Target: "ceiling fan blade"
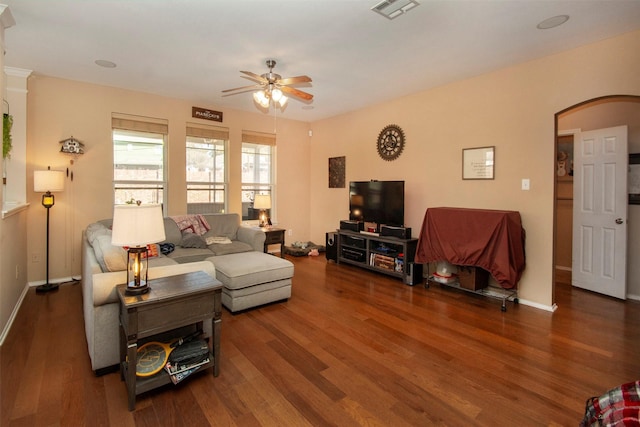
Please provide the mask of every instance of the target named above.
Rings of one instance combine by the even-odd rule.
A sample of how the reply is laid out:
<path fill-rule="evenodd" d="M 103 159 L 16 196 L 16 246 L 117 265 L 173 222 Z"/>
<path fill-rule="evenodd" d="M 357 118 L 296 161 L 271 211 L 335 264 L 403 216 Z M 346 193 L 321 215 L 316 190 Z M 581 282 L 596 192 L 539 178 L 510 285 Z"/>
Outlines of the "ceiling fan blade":
<path fill-rule="evenodd" d="M 249 77 L 245 77 L 245 78 L 249 78 L 256 81 L 260 83 L 267 83 L 268 81 L 267 79 L 263 77 L 252 72 L 246 71 L 239 71 Z"/>
<path fill-rule="evenodd" d="M 230 89 L 222 90 L 222 93 L 234 92 L 238 93 L 247 91 L 252 90 L 259 89 L 263 87 L 264 86 L 256 84 L 254 85 L 253 85 L 238 87 Z M 234 94 L 229 94 L 232 95 Z"/>
<path fill-rule="evenodd" d="M 309 101 L 313 99 L 313 95 L 310 94 L 294 88 L 287 86 L 281 86 L 280 89 L 284 92 L 304 100 Z"/>
<path fill-rule="evenodd" d="M 311 78 L 305 75 L 300 76 L 292 77 L 282 79 L 277 82 L 278 84 L 283 85 L 287 85 L 299 83 L 305 83 L 312 82 Z"/>

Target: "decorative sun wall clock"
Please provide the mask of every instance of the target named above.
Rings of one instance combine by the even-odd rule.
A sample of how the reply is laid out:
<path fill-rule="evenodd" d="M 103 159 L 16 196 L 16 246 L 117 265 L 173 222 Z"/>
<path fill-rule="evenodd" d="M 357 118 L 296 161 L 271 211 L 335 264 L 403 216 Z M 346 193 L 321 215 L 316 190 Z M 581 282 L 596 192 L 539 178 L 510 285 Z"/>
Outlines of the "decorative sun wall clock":
<path fill-rule="evenodd" d="M 403 150 L 405 141 L 404 133 L 400 127 L 396 125 L 389 125 L 383 128 L 378 137 L 377 146 L 378 153 L 383 160 L 388 161 L 392 161 L 399 157 Z"/>

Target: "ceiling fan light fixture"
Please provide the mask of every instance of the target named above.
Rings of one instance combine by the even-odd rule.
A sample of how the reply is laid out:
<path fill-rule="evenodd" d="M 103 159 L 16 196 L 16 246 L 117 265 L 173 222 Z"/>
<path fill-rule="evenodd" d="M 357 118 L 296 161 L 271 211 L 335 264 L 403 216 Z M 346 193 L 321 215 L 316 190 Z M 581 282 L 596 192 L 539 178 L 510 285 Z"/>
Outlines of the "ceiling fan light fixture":
<path fill-rule="evenodd" d="M 248 71 L 240 71 L 243 75 L 243 77 L 253 81 L 255 85 L 245 86 L 223 90 L 223 94 L 228 94 L 233 95 L 233 92 L 239 93 L 247 91 L 256 88 L 257 90 L 252 94 L 254 102 L 259 108 L 268 109 L 273 104 L 274 108 L 282 108 L 288 103 L 288 97 L 283 94 L 286 93 L 294 97 L 309 102 L 313 99 L 313 95 L 295 88 L 289 86 L 293 85 L 312 82 L 311 78 L 305 75 L 283 78 L 278 74 L 273 73 L 273 68 L 276 64 L 276 60 L 267 60 L 266 63 L 269 68 L 269 72 L 261 75 Z"/>
<path fill-rule="evenodd" d="M 271 95 L 272 99 L 276 102 L 280 101 L 283 95 L 282 91 L 278 88 L 276 88 L 272 90 Z"/>
<path fill-rule="evenodd" d="M 269 99 L 263 90 L 259 90 L 261 91 L 254 92 L 253 97 L 255 102 L 262 106 L 263 108 L 267 108 L 269 105 Z"/>

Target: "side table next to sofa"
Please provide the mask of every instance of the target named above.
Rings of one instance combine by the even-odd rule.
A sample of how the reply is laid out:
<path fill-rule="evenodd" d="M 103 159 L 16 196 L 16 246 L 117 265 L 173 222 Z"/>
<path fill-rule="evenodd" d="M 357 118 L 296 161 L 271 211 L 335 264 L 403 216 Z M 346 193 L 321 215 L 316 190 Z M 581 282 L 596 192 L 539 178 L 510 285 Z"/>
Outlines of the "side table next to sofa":
<path fill-rule="evenodd" d="M 213 375 L 217 377 L 219 373 L 221 321 L 222 309 L 221 301 L 222 283 L 201 271 L 154 279 L 149 282 L 151 290 L 146 294 L 135 296 L 126 296 L 124 283 L 116 287 L 120 304 L 120 358 L 121 375 L 127 386 L 129 410 L 135 409 L 136 395 L 140 394 L 171 382 L 170 375 L 163 369 L 151 377 L 137 377 L 135 362 L 129 363 L 137 360 L 137 352 L 139 340 L 187 326 L 194 325 L 201 330 L 204 320 L 211 319 L 211 335 L 208 340 L 211 354 L 210 362 L 202 366 L 202 370 L 213 366 Z"/>
<path fill-rule="evenodd" d="M 280 244 L 280 257 L 283 258 L 285 257 L 284 247 L 285 241 L 285 229 L 273 227 L 266 227 L 260 229 L 265 233 L 264 252 L 269 253 L 268 249 L 269 245 L 276 244 Z"/>

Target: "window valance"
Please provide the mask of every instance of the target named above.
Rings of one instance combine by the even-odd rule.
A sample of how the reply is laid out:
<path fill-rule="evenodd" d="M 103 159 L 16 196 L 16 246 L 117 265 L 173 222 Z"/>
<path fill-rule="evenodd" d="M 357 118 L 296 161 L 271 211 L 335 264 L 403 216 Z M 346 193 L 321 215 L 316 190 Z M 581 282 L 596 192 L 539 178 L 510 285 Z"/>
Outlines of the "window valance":
<path fill-rule="evenodd" d="M 249 143 L 253 143 L 258 144 L 276 146 L 276 135 L 274 134 L 265 133 L 250 131 L 242 130 L 242 142 Z"/>
<path fill-rule="evenodd" d="M 163 134 L 168 134 L 168 120 L 164 119 L 155 118 L 117 113 L 112 113 L 112 128 L 125 130 Z"/>
<path fill-rule="evenodd" d="M 192 137 L 193 137 L 222 140 L 229 140 L 229 129 L 224 127 L 213 126 L 193 123 L 186 123 L 186 135 Z"/>

